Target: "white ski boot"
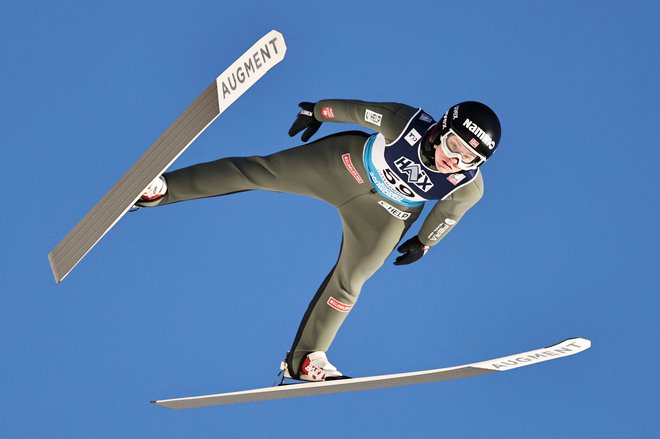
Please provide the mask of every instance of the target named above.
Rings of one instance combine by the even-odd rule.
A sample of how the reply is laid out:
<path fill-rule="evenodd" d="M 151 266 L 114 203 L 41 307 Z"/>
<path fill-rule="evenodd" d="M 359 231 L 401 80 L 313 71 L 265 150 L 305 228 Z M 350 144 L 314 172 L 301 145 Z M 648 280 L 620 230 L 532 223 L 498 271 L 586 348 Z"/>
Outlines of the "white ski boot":
<path fill-rule="evenodd" d="M 150 202 L 155 201 L 159 199 L 166 194 L 167 190 L 167 185 L 166 181 L 163 176 L 159 176 L 152 181 L 147 187 L 142 194 L 139 201 L 144 202 Z"/>
<path fill-rule="evenodd" d="M 341 379 L 346 377 L 331 363 L 328 360 L 325 352 L 317 351 L 307 355 L 304 359 L 301 366 L 299 376 L 297 379 L 305 381 L 320 381 Z M 287 363 L 283 361 L 280 368 L 284 371 L 283 378 L 292 378 L 288 370 Z"/>
<path fill-rule="evenodd" d="M 132 212 L 137 210 L 144 206 L 153 206 L 157 205 L 158 200 L 164 196 L 167 192 L 167 183 L 163 176 L 159 176 L 152 181 L 143 192 L 137 202 L 130 210 Z"/>

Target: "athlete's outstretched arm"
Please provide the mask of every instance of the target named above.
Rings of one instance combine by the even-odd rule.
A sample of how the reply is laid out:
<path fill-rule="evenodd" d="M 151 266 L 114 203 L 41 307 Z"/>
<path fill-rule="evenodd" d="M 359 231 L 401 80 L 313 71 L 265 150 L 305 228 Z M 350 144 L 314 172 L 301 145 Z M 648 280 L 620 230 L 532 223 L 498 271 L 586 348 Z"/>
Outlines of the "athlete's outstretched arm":
<path fill-rule="evenodd" d="M 402 133 L 411 117 L 419 110 L 404 104 L 391 102 L 369 102 L 357 100 L 333 99 L 325 99 L 314 104 L 306 102 L 300 103 L 301 111 L 289 134 L 294 135 L 306 128 L 310 128 L 303 133 L 303 141 L 307 140 L 318 128 L 322 122 L 346 123 L 353 123 L 380 132 L 385 138 L 387 142 L 393 141 Z"/>

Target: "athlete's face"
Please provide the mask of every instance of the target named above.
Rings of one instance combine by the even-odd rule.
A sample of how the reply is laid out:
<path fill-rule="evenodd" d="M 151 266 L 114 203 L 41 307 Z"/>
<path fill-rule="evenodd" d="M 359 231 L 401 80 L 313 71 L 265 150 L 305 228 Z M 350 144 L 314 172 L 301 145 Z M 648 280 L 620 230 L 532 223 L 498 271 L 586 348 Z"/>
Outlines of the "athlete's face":
<path fill-rule="evenodd" d="M 446 155 L 440 145 L 436 145 L 435 154 L 435 164 L 437 169 L 441 172 L 447 174 L 461 172 L 461 169 L 458 165 L 458 158 L 453 158 Z M 446 138 L 447 147 L 450 151 L 461 155 L 461 160 L 465 163 L 470 163 L 477 160 L 477 156 L 470 152 L 455 135 L 451 134 Z"/>

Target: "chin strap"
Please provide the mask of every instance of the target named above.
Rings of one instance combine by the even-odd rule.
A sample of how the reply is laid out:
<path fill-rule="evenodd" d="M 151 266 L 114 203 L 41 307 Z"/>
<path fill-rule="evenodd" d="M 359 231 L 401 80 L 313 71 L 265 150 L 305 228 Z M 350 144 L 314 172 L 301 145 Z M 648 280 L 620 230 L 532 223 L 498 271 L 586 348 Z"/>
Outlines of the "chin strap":
<path fill-rule="evenodd" d="M 422 141 L 420 147 L 421 156 L 424 164 L 432 169 L 436 170 L 435 161 L 435 146 L 429 141 L 430 133 L 427 132 Z"/>

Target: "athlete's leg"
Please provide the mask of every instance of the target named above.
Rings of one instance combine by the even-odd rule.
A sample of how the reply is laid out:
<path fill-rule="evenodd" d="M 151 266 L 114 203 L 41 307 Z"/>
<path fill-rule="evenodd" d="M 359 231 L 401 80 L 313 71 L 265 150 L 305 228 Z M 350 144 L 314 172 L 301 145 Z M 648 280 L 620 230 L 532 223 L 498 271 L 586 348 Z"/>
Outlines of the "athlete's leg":
<path fill-rule="evenodd" d="M 367 137 L 366 133 L 356 132 L 348 132 L 323 138 L 315 142 L 279 152 L 268 156 L 240 157 L 232 157 L 195 165 L 164 174 L 168 189 L 166 195 L 154 203 L 140 203 L 145 206 L 166 204 L 193 199 L 218 196 L 238 192 L 257 189 L 300 194 L 322 199 L 336 206 L 340 205 L 364 190 L 368 183 L 357 186 L 354 178 L 347 169 L 341 156 L 351 150 L 359 153 L 352 160 L 361 163 L 361 149 Z"/>
<path fill-rule="evenodd" d="M 287 360 L 289 374 L 297 378 L 301 362 L 306 355 L 315 351 L 327 351 L 340 327 L 357 300 L 364 282 L 380 268 L 406 231 L 419 215 L 421 207 L 408 209 L 400 208 L 410 212 L 410 217 L 404 220 L 395 217 L 377 202 L 385 200 L 377 194 L 369 193 L 356 198 L 340 208 L 343 230 L 343 240 L 338 262 L 323 283 L 308 307 L 298 331 Z"/>

